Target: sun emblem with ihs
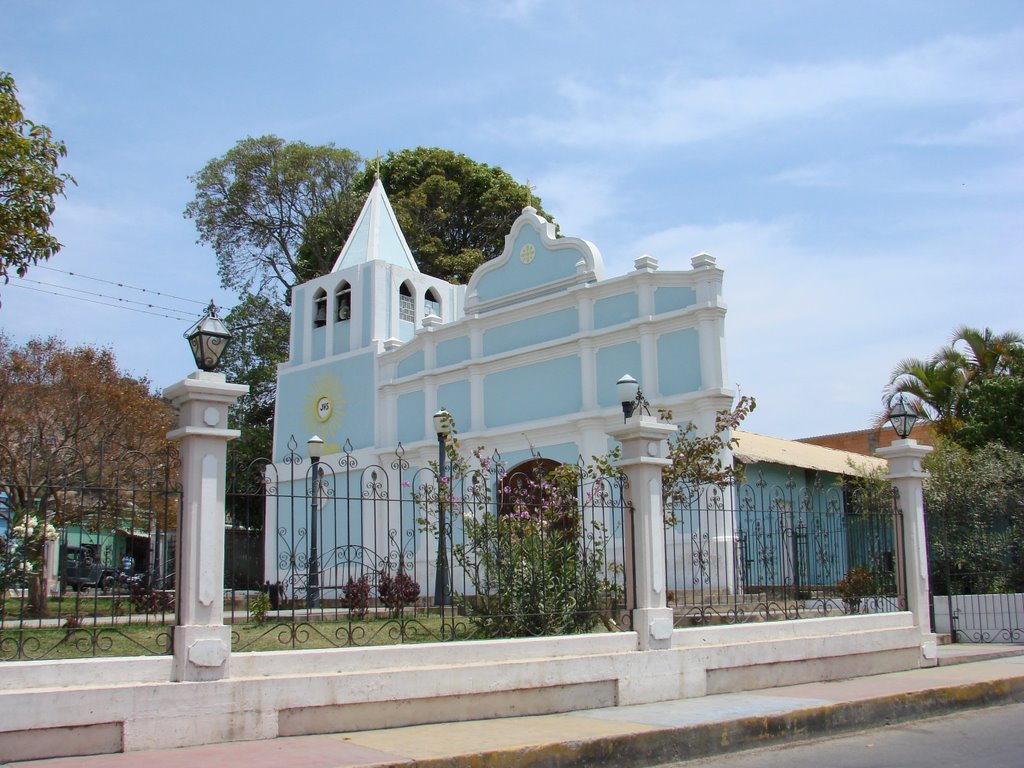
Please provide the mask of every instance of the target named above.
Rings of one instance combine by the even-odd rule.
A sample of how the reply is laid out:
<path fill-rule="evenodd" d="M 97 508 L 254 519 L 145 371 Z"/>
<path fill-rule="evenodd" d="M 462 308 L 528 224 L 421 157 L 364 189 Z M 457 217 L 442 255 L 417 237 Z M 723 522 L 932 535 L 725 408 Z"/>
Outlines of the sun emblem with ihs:
<path fill-rule="evenodd" d="M 310 434 L 316 434 L 324 440 L 324 454 L 338 453 L 341 449 L 339 443 L 340 432 L 345 411 L 345 402 L 342 385 L 336 375 L 324 374 L 316 377 L 310 386 L 304 410 L 304 422 L 311 429 Z"/>

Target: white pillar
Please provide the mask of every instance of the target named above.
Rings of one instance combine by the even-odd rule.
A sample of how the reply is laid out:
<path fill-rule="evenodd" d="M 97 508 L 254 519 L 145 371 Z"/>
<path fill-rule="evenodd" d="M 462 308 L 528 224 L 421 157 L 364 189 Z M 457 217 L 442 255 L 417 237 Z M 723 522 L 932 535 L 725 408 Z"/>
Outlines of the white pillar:
<path fill-rule="evenodd" d="M 923 480 L 930 475 L 922 469 L 921 461 L 933 450 L 931 446 L 921 445 L 912 439 L 895 440 L 889 448 L 880 448 L 875 452 L 889 462 L 889 472 L 885 479 L 890 480 L 898 491 L 902 525 L 902 568 L 898 567 L 898 578 L 905 575 L 905 591 L 907 606 L 922 634 L 922 653 L 927 665 L 934 665 L 937 654 L 936 647 L 936 637 L 931 631 L 929 611 L 929 573 L 924 513 Z M 897 534 L 897 547 L 901 538 Z"/>
<path fill-rule="evenodd" d="M 665 538 L 661 471 L 670 462 L 667 458 L 667 438 L 676 431 L 676 427 L 659 421 L 654 417 L 636 413 L 623 425 L 607 432 L 622 444 L 622 459 L 616 464 L 625 471 L 628 482 L 626 489 L 625 551 L 627 561 L 625 565 L 627 607 L 632 609 L 633 628 L 638 634 L 642 651 L 670 647 L 673 627 L 673 610 L 666 605 Z"/>
<path fill-rule="evenodd" d="M 223 374 L 198 371 L 164 390 L 164 394 L 179 411 L 179 427 L 168 434 L 168 438 L 180 441 L 183 498 L 178 528 L 177 575 L 177 621 L 174 630 L 174 681 L 217 680 L 227 675 L 231 644 L 230 628 L 223 624 L 223 610 L 226 443 L 240 435 L 239 431 L 227 428 L 227 408 L 249 390 L 249 386 L 226 383 Z"/>

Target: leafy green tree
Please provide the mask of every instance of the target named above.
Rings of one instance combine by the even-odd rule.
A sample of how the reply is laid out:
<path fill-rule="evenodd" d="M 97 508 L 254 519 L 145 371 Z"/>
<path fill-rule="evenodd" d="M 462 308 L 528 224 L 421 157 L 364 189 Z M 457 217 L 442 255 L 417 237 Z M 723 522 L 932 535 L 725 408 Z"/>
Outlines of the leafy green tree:
<path fill-rule="evenodd" d="M 19 276 L 25 276 L 29 266 L 50 258 L 60 250 L 62 244 L 49 232 L 56 198 L 63 195 L 67 181 L 74 184 L 74 179 L 66 173 L 58 173 L 58 163 L 66 154 L 65 143 L 53 139 L 50 128 L 27 120 L 17 97 L 17 90 L 13 76 L 6 72 L 0 72 L 0 274 L 6 283 L 12 270 Z"/>
<path fill-rule="evenodd" d="M 953 433 L 953 438 L 964 447 L 974 450 L 990 443 L 999 443 L 1013 450 L 1024 452 L 1024 350 L 1017 348 L 1007 352 L 1000 364 L 1001 374 L 992 373 L 974 378 L 964 392 L 961 407 L 964 425 Z"/>
<path fill-rule="evenodd" d="M 211 245 L 217 257 L 219 273 L 224 286 L 242 292 L 284 294 L 303 277 L 297 273 L 298 251 L 308 234 L 311 218 L 328 210 L 337 210 L 347 196 L 353 194 L 352 184 L 361 160 L 355 152 L 332 145 L 313 146 L 300 142 L 287 142 L 275 135 L 242 139 L 223 156 L 210 161 L 190 179 L 196 186 L 196 196 L 185 208 L 184 215 L 194 220 L 199 234 L 199 242 Z"/>
<path fill-rule="evenodd" d="M 354 191 L 350 194 L 343 195 L 330 203 L 319 213 L 308 220 L 302 243 L 298 252 L 296 271 L 297 282 L 302 283 L 327 273 L 331 270 L 355 224 L 365 199 L 365 192 Z M 354 186 L 359 188 L 361 183 L 357 182 Z"/>
<path fill-rule="evenodd" d="M 899 393 L 911 396 L 908 406 L 922 419 L 932 423 L 939 434 L 950 435 L 961 426 L 958 410 L 960 396 L 966 383 L 964 372 L 959 361 L 938 356 L 928 360 L 905 358 L 898 363 L 891 376 L 886 392 L 886 400 Z"/>
<path fill-rule="evenodd" d="M 967 381 L 986 376 L 1000 375 L 1009 373 L 1015 359 L 1019 362 L 1019 354 L 1024 344 L 1024 337 L 1015 332 L 1007 332 L 996 335 L 988 328 L 981 330 L 964 325 L 954 330 L 952 345 L 943 353 L 952 360 L 959 363 L 964 370 Z"/>
<path fill-rule="evenodd" d="M 741 465 L 723 462 L 722 457 L 727 449 L 735 448 L 736 442 L 732 434 L 756 407 L 756 399 L 745 395 L 739 398 L 731 409 L 724 409 L 716 412 L 714 430 L 708 434 L 701 434 L 692 422 L 680 426 L 679 432 L 669 439 L 668 456 L 672 463 L 662 471 L 663 485 L 667 493 L 678 492 L 685 489 L 695 493 L 703 486 L 712 485 L 723 486 L 742 479 L 743 470 Z M 668 411 L 658 414 L 670 422 L 673 415 Z"/>
<path fill-rule="evenodd" d="M 980 416 L 992 425 L 992 408 L 999 410 L 999 397 L 993 393 L 1009 393 L 1015 386 L 1006 382 L 994 383 L 995 379 L 1015 376 L 1014 369 L 1024 372 L 1020 361 L 1024 340 L 1015 331 L 996 335 L 988 328 L 981 330 L 968 326 L 961 326 L 954 330 L 951 343 L 939 350 L 928 360 L 909 358 L 902 360 L 893 371 L 886 392 L 886 400 L 898 393 L 911 395 L 910 406 L 920 417 L 933 423 L 938 434 L 948 437 L 970 433 L 974 442 L 989 428 L 983 426 L 980 431 L 972 428 L 971 421 Z M 1012 409 L 1005 409 L 1004 414 L 1011 415 Z"/>
<path fill-rule="evenodd" d="M 1019 549 L 1024 532 L 1024 455 L 994 442 L 971 452 L 949 440 L 939 440 L 934 452 L 925 459 L 925 467 L 930 474 L 924 489 L 927 511 L 928 534 L 933 586 L 937 594 L 943 593 L 952 583 L 958 593 L 971 593 L 1024 589 L 1024 559 Z"/>
<path fill-rule="evenodd" d="M 503 169 L 475 161 L 465 155 L 446 149 L 421 147 L 389 153 L 376 164 L 365 169 L 357 184 L 364 194 L 372 187 L 378 171 L 411 250 L 422 272 L 457 283 L 465 283 L 480 264 L 501 254 L 508 229 L 526 205 L 533 205 L 543 217 L 551 218 L 543 209 L 539 198 L 532 195 L 529 186 L 517 182 Z M 342 205 L 339 210 L 325 210 L 318 223 L 310 226 L 303 252 L 304 273 L 311 277 L 328 271 L 344 244 L 353 222 L 347 223 L 350 210 Z"/>
<path fill-rule="evenodd" d="M 233 474 L 233 486 L 255 490 L 260 482 L 260 459 L 271 459 L 274 409 L 276 396 L 276 366 L 288 358 L 289 315 L 279 300 L 260 295 L 249 294 L 224 317 L 234 336 L 222 359 L 222 370 L 231 381 L 249 385 L 250 391 L 238 401 L 231 411 L 233 426 L 241 430 L 241 438 L 228 444 L 228 458 Z M 249 527 L 259 527 L 262 523 L 262 508 L 249 508 L 243 496 L 233 496 L 227 512 L 236 523 Z"/>
<path fill-rule="evenodd" d="M 53 525 L 56 529 L 80 520 L 85 511 L 76 489 L 91 488 L 100 496 L 103 520 L 90 512 L 89 516 L 107 528 L 140 522 L 135 516 L 157 514 L 156 524 L 165 530 L 176 526 L 176 511 L 165 507 L 163 515 L 136 507 L 144 495 L 141 489 L 176 481 L 173 468 L 154 472 L 155 464 L 170 465 L 176 450 L 166 436 L 175 421 L 171 406 L 153 393 L 147 379 L 137 379 L 120 370 L 110 350 L 84 346 L 71 348 L 58 338 L 34 339 L 19 347 L 0 332 L 0 491 L 7 503 L 0 505 L 0 529 L 34 520 L 30 527 Z M 39 555 L 39 567 L 29 583 L 31 604 L 38 615 L 44 615 L 48 590 L 44 551 L 29 549 Z M 118 467 L 120 486 L 118 491 L 107 487 L 112 467 Z"/>

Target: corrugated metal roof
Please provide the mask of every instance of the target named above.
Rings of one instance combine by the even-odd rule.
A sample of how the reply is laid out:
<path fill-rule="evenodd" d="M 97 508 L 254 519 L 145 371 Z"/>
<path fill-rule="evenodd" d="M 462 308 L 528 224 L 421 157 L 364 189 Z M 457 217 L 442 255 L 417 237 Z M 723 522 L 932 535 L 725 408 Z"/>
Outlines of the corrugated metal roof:
<path fill-rule="evenodd" d="M 736 441 L 733 451 L 736 458 L 745 464 L 764 462 L 847 475 L 860 475 L 887 466 L 887 462 L 880 458 L 800 442 L 765 436 L 754 433 L 737 430 L 732 433 Z"/>

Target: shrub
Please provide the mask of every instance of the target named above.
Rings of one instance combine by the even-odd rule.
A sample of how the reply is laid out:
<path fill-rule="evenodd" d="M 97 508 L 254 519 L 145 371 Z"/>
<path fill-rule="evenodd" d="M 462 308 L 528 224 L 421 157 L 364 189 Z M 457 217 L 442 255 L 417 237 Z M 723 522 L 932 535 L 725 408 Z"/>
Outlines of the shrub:
<path fill-rule="evenodd" d="M 343 597 L 341 601 L 341 606 L 348 609 L 350 614 L 360 619 L 365 617 L 369 609 L 371 585 L 368 578 L 365 574 L 355 580 L 350 575 L 347 582 L 343 587 Z"/>
<path fill-rule="evenodd" d="M 877 580 L 868 567 L 864 566 L 856 566 L 848 571 L 844 577 L 837 582 L 837 590 L 848 613 L 856 613 L 863 597 L 871 596 L 877 594 Z"/>
<path fill-rule="evenodd" d="M 400 614 L 403 608 L 414 603 L 420 595 L 420 588 L 416 581 L 402 570 L 398 570 L 394 577 L 386 570 L 381 570 L 378 575 L 378 596 L 382 604 L 391 610 L 392 615 L 396 616 Z"/>
<path fill-rule="evenodd" d="M 260 591 L 251 600 L 249 606 L 249 612 L 252 619 L 256 624 L 261 624 L 265 622 L 269 611 L 271 607 L 270 599 L 267 592 Z"/>
<path fill-rule="evenodd" d="M 467 543 L 455 547 L 455 557 L 466 570 L 477 594 L 472 600 L 460 599 L 480 635 L 487 637 L 517 637 L 580 633 L 589 631 L 598 621 L 604 598 L 601 576 L 603 553 L 599 546 L 584 547 L 579 538 L 571 533 L 559 532 L 548 534 L 539 520 L 496 516 L 487 512 L 481 520 L 465 520 Z"/>

